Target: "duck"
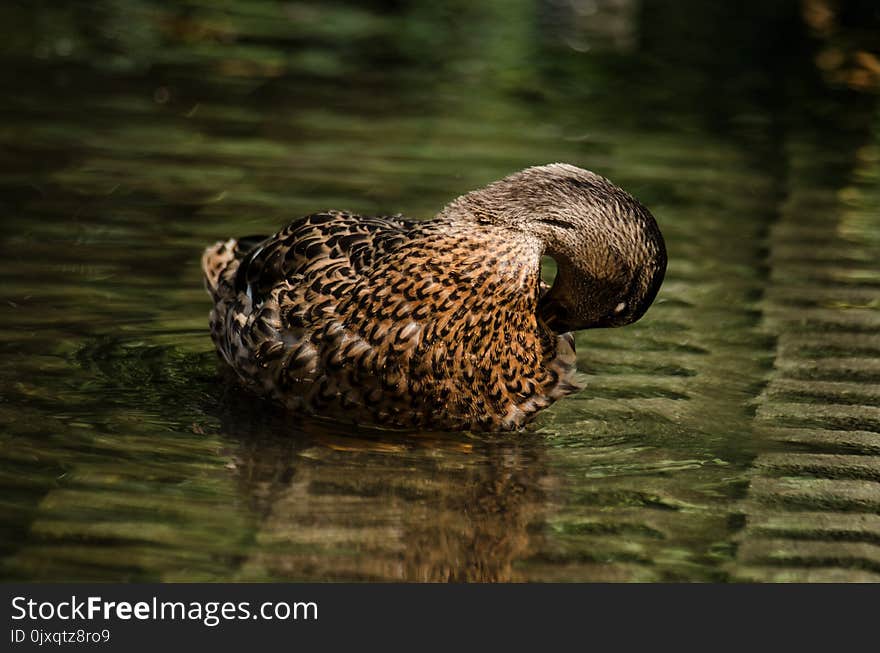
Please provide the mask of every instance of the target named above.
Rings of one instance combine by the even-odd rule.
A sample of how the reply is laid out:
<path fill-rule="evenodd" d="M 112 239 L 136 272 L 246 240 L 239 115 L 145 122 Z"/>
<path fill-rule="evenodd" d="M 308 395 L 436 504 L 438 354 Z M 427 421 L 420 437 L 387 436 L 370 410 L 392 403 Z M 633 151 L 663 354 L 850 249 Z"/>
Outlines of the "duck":
<path fill-rule="evenodd" d="M 211 297 L 210 334 L 219 356 L 249 391 L 282 405 L 290 411 L 383 428 L 447 431 L 513 431 L 523 429 L 545 408 L 580 389 L 573 331 L 629 325 L 642 317 L 653 302 L 664 278 L 667 262 L 665 242 L 654 216 L 639 201 L 604 177 L 571 164 L 555 163 L 527 168 L 452 200 L 431 220 L 413 220 L 400 215 L 364 216 L 344 211 L 325 211 L 298 218 L 273 235 L 219 240 L 204 251 L 201 262 L 206 289 Z M 556 260 L 557 273 L 551 287 L 542 281 L 541 266 L 544 255 Z"/>

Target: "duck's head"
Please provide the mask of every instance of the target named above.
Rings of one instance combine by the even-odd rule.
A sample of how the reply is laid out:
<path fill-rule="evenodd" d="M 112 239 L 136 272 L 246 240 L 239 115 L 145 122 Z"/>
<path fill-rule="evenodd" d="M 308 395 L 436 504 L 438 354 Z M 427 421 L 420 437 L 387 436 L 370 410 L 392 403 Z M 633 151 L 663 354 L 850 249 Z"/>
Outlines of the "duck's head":
<path fill-rule="evenodd" d="M 652 214 L 635 199 L 603 177 L 571 165 L 558 163 L 526 169 L 454 200 L 441 213 L 444 217 L 500 226 L 542 242 L 543 253 L 555 259 L 559 270 L 552 288 L 542 297 L 538 310 L 545 323 L 557 333 L 581 329 L 622 326 L 637 321 L 653 302 L 664 277 L 667 261 L 664 240 Z"/>

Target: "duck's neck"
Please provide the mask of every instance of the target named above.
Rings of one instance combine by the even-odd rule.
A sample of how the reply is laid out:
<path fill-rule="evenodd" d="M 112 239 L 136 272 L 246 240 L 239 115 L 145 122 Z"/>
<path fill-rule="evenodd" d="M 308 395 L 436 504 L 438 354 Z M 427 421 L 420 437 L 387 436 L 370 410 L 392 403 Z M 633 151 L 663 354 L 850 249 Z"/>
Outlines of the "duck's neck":
<path fill-rule="evenodd" d="M 609 246 L 607 241 L 601 242 L 589 228 L 564 230 L 548 228 L 538 231 L 543 247 L 543 254 L 554 259 L 557 265 L 557 274 L 550 290 L 541 298 L 538 309 L 539 315 L 552 330 L 559 333 L 601 326 L 609 307 L 616 303 L 631 281 L 631 275 L 616 247 Z"/>
<path fill-rule="evenodd" d="M 455 256 L 464 281 L 476 279 L 490 269 L 493 276 L 504 280 L 497 287 L 496 292 L 510 291 L 519 294 L 522 299 L 531 298 L 531 307 L 551 330 L 559 333 L 588 327 L 589 316 L 584 320 L 584 298 L 597 296 L 597 279 L 586 269 L 585 262 L 575 263 L 574 258 L 576 254 L 564 241 L 553 238 L 552 234 L 530 233 L 506 226 L 463 220 L 455 216 L 444 216 L 435 222 L 438 233 L 447 239 L 450 232 L 464 233 L 470 246 L 467 252 Z M 542 259 L 545 255 L 553 258 L 557 266 L 557 272 L 552 287 L 543 293 L 539 290 Z"/>
<path fill-rule="evenodd" d="M 533 297 L 536 303 L 532 308 L 552 331 L 559 333 L 589 327 L 593 314 L 588 299 L 603 294 L 601 280 L 587 267 L 592 261 L 582 254 L 593 239 L 593 234 L 570 230 L 560 235 L 559 225 L 532 225 L 528 231 L 515 224 L 500 224 L 480 219 L 479 206 L 464 208 L 461 197 L 455 204 L 455 210 L 442 212 L 434 222 L 439 234 L 447 237 L 450 232 L 466 233 L 469 242 L 480 244 L 457 262 L 463 270 L 476 270 L 478 274 L 490 267 L 497 276 L 505 278 L 504 287 Z M 542 256 L 550 256 L 557 263 L 557 273 L 551 289 L 541 295 L 538 291 Z"/>

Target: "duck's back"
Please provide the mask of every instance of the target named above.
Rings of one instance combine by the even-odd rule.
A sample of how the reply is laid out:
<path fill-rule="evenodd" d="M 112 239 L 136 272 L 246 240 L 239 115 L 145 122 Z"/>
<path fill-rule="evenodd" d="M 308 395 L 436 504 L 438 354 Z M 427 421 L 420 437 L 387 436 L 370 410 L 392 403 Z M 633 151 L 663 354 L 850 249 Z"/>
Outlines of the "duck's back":
<path fill-rule="evenodd" d="M 528 239 L 513 239 L 493 228 L 442 221 L 413 222 L 394 217 L 369 218 L 343 213 L 321 213 L 298 220 L 279 233 L 260 241 L 218 243 L 204 252 L 203 263 L 207 285 L 215 304 L 211 317 L 211 333 L 220 354 L 247 384 L 295 409 L 398 427 L 513 429 L 522 426 L 535 412 L 575 390 L 573 342 L 570 335 L 556 337 L 538 320 L 536 308 L 540 292 L 540 247 Z"/>

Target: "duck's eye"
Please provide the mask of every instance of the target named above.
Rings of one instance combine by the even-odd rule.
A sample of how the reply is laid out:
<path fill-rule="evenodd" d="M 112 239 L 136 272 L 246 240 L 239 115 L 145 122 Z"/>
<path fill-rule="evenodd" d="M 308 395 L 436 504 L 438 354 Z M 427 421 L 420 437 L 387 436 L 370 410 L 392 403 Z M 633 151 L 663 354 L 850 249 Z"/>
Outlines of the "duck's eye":
<path fill-rule="evenodd" d="M 620 303 L 616 305 L 614 309 L 614 313 L 618 314 L 622 312 L 626 307 L 626 302 L 620 302 Z"/>

